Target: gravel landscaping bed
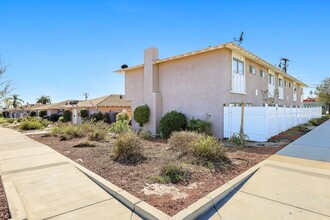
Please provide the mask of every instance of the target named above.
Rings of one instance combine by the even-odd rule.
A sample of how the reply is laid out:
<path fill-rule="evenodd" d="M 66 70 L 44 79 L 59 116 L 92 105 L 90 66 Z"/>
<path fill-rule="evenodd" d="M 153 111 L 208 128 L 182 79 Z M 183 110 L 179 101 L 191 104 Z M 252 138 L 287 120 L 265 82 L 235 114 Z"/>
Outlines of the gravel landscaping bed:
<path fill-rule="evenodd" d="M 1 220 L 5 220 L 9 219 L 9 210 L 6 197 L 3 186 L 1 178 L 0 179 L 0 218 Z"/>
<path fill-rule="evenodd" d="M 51 147 L 60 153 L 75 161 L 137 197 L 155 207 L 172 216 L 212 191 L 276 152 L 284 147 L 286 144 L 280 143 L 275 147 L 233 147 L 227 148 L 227 155 L 233 163 L 225 169 L 218 170 L 207 168 L 199 165 L 185 164 L 191 172 L 191 176 L 188 180 L 178 184 L 162 184 L 155 182 L 155 178 L 159 173 L 161 167 L 169 161 L 175 161 L 179 160 L 175 151 L 169 149 L 167 142 L 161 139 L 156 139 L 149 141 L 143 140 L 145 160 L 137 165 L 126 165 L 113 161 L 111 157 L 115 140 L 114 138 L 106 142 L 96 142 L 94 147 L 73 147 L 85 140 L 82 138 L 78 138 L 65 141 L 60 141 L 59 137 L 45 136 L 40 134 L 28 136 L 36 140 Z"/>

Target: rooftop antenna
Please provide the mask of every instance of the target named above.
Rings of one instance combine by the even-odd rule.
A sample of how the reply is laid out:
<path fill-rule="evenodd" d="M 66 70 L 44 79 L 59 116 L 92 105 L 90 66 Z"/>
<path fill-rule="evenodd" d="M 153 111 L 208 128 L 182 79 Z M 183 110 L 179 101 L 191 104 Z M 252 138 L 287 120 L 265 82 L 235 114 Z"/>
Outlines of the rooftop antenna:
<path fill-rule="evenodd" d="M 238 40 L 235 38 L 234 37 L 234 41 L 238 42 L 238 46 L 239 44 L 240 46 L 243 41 L 243 37 L 244 31 L 242 31 L 240 36 Z"/>
<path fill-rule="evenodd" d="M 85 100 L 88 100 L 89 94 L 87 93 L 83 93 L 83 95 L 85 98 Z"/>
<path fill-rule="evenodd" d="M 279 68 L 281 68 L 282 66 L 283 64 L 283 66 L 282 70 L 286 73 L 287 73 L 287 67 L 289 66 L 288 62 L 291 61 L 287 58 L 281 58 L 280 61 Z"/>

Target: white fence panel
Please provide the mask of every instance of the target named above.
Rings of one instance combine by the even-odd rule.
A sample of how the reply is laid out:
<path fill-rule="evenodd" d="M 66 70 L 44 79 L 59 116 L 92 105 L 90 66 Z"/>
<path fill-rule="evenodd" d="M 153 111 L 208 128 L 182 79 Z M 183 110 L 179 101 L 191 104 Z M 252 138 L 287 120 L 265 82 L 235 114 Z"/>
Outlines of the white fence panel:
<path fill-rule="evenodd" d="M 246 135 L 248 135 L 250 140 L 257 141 L 267 141 L 271 137 L 275 135 L 299 124 L 305 123 L 314 118 L 318 118 L 322 116 L 322 111 L 321 107 L 306 108 L 288 107 L 282 107 L 274 106 L 276 107 L 262 106 L 254 106 L 250 107 L 244 107 L 244 124 L 243 128 Z M 229 106 L 224 108 L 224 138 L 230 138 L 234 133 L 239 133 L 241 124 L 241 113 L 242 107 L 237 107 Z"/>

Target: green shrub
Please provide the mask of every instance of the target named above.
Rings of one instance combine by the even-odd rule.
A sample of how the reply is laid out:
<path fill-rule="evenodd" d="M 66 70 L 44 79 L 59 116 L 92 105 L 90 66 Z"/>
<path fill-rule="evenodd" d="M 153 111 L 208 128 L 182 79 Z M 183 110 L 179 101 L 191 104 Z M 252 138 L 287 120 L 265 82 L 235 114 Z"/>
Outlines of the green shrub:
<path fill-rule="evenodd" d="M 60 115 L 58 114 L 51 114 L 48 120 L 53 122 L 57 122 L 59 119 Z"/>
<path fill-rule="evenodd" d="M 212 135 L 211 126 L 212 128 L 212 123 L 210 122 L 199 119 L 194 119 L 190 120 L 187 126 L 187 129 L 190 131 L 192 131 L 205 134 L 208 135 Z"/>
<path fill-rule="evenodd" d="M 142 160 L 143 158 L 143 153 L 142 155 L 143 150 L 143 146 L 141 141 L 137 134 L 132 132 L 126 132 L 119 135 L 115 143 L 114 150 L 114 159 L 119 162 L 128 163 L 136 163 Z"/>
<path fill-rule="evenodd" d="M 30 117 L 35 117 L 36 116 L 36 112 L 35 111 L 31 111 L 29 114 Z"/>
<path fill-rule="evenodd" d="M 131 126 L 128 123 L 128 121 L 117 121 L 116 123 L 112 123 L 110 128 L 109 131 L 113 133 L 118 134 L 130 131 L 131 130 Z"/>
<path fill-rule="evenodd" d="M 146 124 L 149 121 L 150 109 L 147 105 L 141 105 L 143 106 L 138 106 L 134 111 L 133 116 L 134 114 L 134 120 L 138 123 L 140 127 L 143 127 L 145 123 Z"/>
<path fill-rule="evenodd" d="M 204 161 L 223 162 L 228 161 L 228 159 L 226 156 L 226 151 L 224 145 L 216 138 L 212 136 L 207 136 L 203 135 L 196 140 L 191 143 L 192 148 L 192 152 L 194 156 Z"/>
<path fill-rule="evenodd" d="M 138 133 L 139 137 L 141 137 L 143 139 L 148 140 L 152 139 L 152 133 L 150 131 L 146 131 L 142 130 Z"/>
<path fill-rule="evenodd" d="M 8 111 L 4 111 L 3 110 L 2 115 L 4 118 L 9 118 L 10 114 Z"/>
<path fill-rule="evenodd" d="M 26 119 L 25 117 L 21 123 L 20 122 L 19 129 L 22 130 L 31 130 L 42 129 L 44 127 L 40 119 L 39 119 L 32 117 L 26 117 Z"/>
<path fill-rule="evenodd" d="M 43 118 L 43 117 L 47 115 L 47 111 L 40 111 L 39 113 L 39 117 Z"/>
<path fill-rule="evenodd" d="M 172 132 L 184 130 L 185 129 L 187 125 L 187 121 L 185 116 L 183 113 L 175 111 L 172 111 L 167 113 L 161 118 L 160 123 L 160 134 L 162 138 L 169 138 Z"/>
<path fill-rule="evenodd" d="M 80 110 L 80 115 L 82 119 L 87 119 L 89 116 L 89 111 L 87 109 L 84 109 Z"/>
<path fill-rule="evenodd" d="M 310 123 L 314 126 L 318 126 L 319 125 L 319 121 L 315 118 L 313 119 L 312 119 L 308 122 Z"/>
<path fill-rule="evenodd" d="M 188 180 L 190 176 L 190 173 L 184 169 L 181 165 L 179 165 L 172 163 L 168 163 L 161 167 L 160 178 L 161 176 L 160 181 L 163 183 L 172 183 L 174 184 Z"/>
<path fill-rule="evenodd" d="M 185 154 L 190 152 L 191 150 L 191 146 L 192 142 L 197 140 L 197 139 L 201 137 L 201 135 L 195 132 L 184 131 L 180 131 L 178 132 L 173 132 L 168 141 L 170 148 L 180 152 L 180 153 Z"/>
<path fill-rule="evenodd" d="M 129 121 L 130 119 L 130 118 L 127 112 L 120 112 L 122 113 L 118 113 L 116 116 L 116 122 L 119 121 Z"/>
<path fill-rule="evenodd" d="M 64 122 L 64 120 L 63 116 L 60 116 L 58 120 L 58 121 L 63 122 Z"/>
<path fill-rule="evenodd" d="M 14 123 L 15 119 L 13 118 L 7 118 L 6 121 L 8 123 Z"/>
<path fill-rule="evenodd" d="M 63 121 L 66 122 L 70 122 L 72 119 L 72 111 L 70 110 L 65 110 L 63 113 Z"/>
<path fill-rule="evenodd" d="M 102 112 L 97 112 L 99 113 L 95 113 L 91 115 L 90 116 L 91 120 L 96 121 L 94 122 L 103 121 L 105 118 Z"/>

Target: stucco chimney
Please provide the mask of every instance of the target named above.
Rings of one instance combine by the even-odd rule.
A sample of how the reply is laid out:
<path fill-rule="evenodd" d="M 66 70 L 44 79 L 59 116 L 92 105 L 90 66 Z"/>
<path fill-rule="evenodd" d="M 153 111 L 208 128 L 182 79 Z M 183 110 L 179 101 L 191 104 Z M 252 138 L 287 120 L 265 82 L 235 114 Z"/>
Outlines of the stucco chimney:
<path fill-rule="evenodd" d="M 159 81 L 158 64 L 154 64 L 152 63 L 158 59 L 158 48 L 149 48 L 144 50 L 144 102 L 149 106 L 150 110 L 150 117 L 149 121 L 145 126 L 146 130 L 150 130 L 154 134 L 159 134 L 159 122 L 161 115 L 161 96 L 159 92 Z"/>

